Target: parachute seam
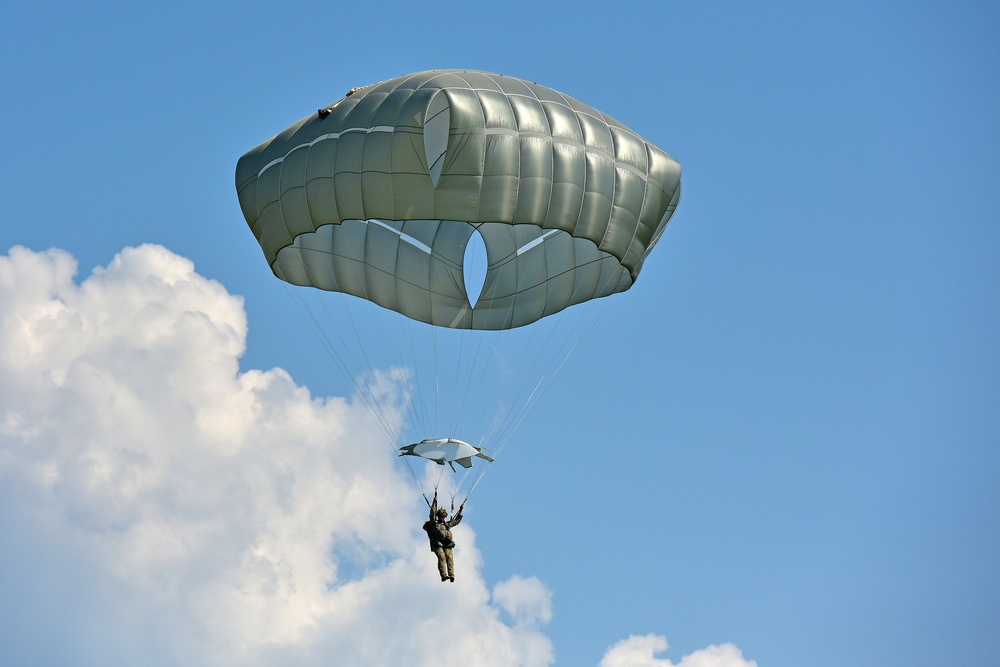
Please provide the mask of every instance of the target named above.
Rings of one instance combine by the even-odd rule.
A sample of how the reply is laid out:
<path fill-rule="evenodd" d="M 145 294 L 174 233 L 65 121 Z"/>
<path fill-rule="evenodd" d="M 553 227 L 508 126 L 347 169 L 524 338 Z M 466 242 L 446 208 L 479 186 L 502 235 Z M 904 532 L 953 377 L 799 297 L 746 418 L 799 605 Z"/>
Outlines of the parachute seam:
<path fill-rule="evenodd" d="M 615 218 L 616 200 L 618 192 L 619 182 L 618 165 L 619 167 L 618 152 L 618 141 L 615 133 L 611 129 L 610 125 L 605 117 L 603 120 L 611 138 L 614 155 L 614 169 L 615 167 L 614 180 L 611 195 L 611 207 L 604 231 L 600 243 L 598 243 L 598 248 L 603 249 L 613 221 Z M 622 257 L 618 258 L 623 267 L 624 263 L 625 252 Z"/>
<path fill-rule="evenodd" d="M 515 128 L 515 134 L 517 138 L 517 148 L 516 152 L 517 160 L 517 165 L 516 184 L 513 204 L 511 212 L 511 222 L 514 223 L 517 217 L 518 204 L 520 199 L 521 185 L 521 168 L 522 164 L 521 147 L 521 133 L 516 113 L 511 102 L 510 96 L 504 92 L 503 94 L 509 110 L 512 123 Z M 503 87 L 497 82 L 502 91 Z"/>
<path fill-rule="evenodd" d="M 361 127 L 352 127 L 336 132 L 327 133 L 316 137 L 310 141 L 295 146 L 286 152 L 283 156 L 274 159 L 267 163 L 258 172 L 257 179 L 266 171 L 272 167 L 283 163 L 291 153 L 304 148 L 310 148 L 318 142 L 330 140 L 338 140 L 342 135 L 358 133 L 367 135 L 373 133 L 388 133 L 392 134 L 400 130 L 393 126 L 376 126 L 367 128 Z M 413 128 L 409 126 L 405 126 L 407 131 L 413 132 Z"/>
<path fill-rule="evenodd" d="M 282 185 L 282 178 L 284 170 L 284 163 L 283 160 L 279 167 L 277 177 L 277 187 L 278 191 L 277 206 L 277 210 L 283 227 L 288 238 L 293 240 L 296 236 L 289 227 L 288 221 L 285 218 L 283 208 L 281 204 L 283 198 Z"/>
<path fill-rule="evenodd" d="M 642 226 L 643 215 L 646 211 L 649 191 L 649 184 L 648 179 L 644 179 L 643 198 L 636 218 L 636 222 L 631 239 L 625 249 L 624 256 L 628 256 L 636 240 L 640 226 Z M 647 173 L 650 169 L 650 163 L 649 144 L 643 140 L 646 159 L 646 167 Z M 637 264 L 641 263 L 642 258 L 640 253 L 640 260 Z"/>
<path fill-rule="evenodd" d="M 482 133 L 483 141 L 479 164 L 480 167 L 478 176 L 479 180 L 478 192 L 476 201 L 477 207 L 475 222 L 482 221 L 482 199 L 485 180 L 487 144 L 486 140 L 487 132 L 486 114 L 480 94 L 480 90 L 474 86 L 464 77 L 456 74 L 457 78 L 463 81 L 475 97 L 477 103 L 483 120 L 482 125 Z M 493 77 L 487 76 L 491 81 Z"/>
<path fill-rule="evenodd" d="M 583 155 L 583 180 L 581 193 L 579 202 L 581 216 L 586 209 L 587 204 L 588 178 L 587 153 L 587 143 L 585 130 L 576 111 L 562 92 L 555 91 L 558 96 L 562 99 L 573 118 L 580 137 L 580 145 Z M 551 289 L 546 288 L 541 310 L 539 317 L 544 317 L 548 309 L 548 304 L 552 295 Z M 552 276 L 547 282 L 549 283 L 548 287 L 552 287 L 552 279 L 557 276 Z M 546 267 L 548 264 L 548 254 L 546 253 L 545 257 Z M 569 233 L 571 238 L 575 238 L 573 234 Z"/>

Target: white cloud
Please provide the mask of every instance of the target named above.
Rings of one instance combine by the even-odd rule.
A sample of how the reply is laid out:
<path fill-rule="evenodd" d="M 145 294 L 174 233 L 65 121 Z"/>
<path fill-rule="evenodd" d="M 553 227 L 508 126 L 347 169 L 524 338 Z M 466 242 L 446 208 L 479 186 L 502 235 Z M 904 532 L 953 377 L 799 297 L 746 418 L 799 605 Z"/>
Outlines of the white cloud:
<path fill-rule="evenodd" d="M 668 642 L 664 636 L 650 634 L 640 636 L 634 635 L 616 644 L 609 649 L 600 663 L 599 667 L 757 667 L 756 661 L 744 659 L 740 650 L 732 644 L 712 645 L 705 649 L 696 651 L 684 657 L 675 665 L 671 660 L 654 657 L 668 649 Z"/>
<path fill-rule="evenodd" d="M 551 598 L 551 592 L 535 577 L 526 578 L 515 576 L 494 586 L 493 599 L 518 625 L 546 623 L 552 619 Z"/>
<path fill-rule="evenodd" d="M 0 529 L 4 534 L 0 642 L 24 663 L 120 664 L 287 664 L 290 656 L 325 665 L 334 654 L 338 664 L 450 664 L 440 653 L 440 628 L 461 641 L 450 641 L 453 664 L 467 664 L 471 653 L 481 665 L 551 664 L 551 644 L 524 610 L 517 625 L 506 625 L 481 578 L 474 531 L 461 525 L 458 582 L 442 587 L 420 526 L 422 518 L 410 484 L 381 443 L 381 435 L 365 410 L 343 399 L 315 399 L 281 370 L 238 372 L 247 326 L 241 299 L 196 273 L 191 262 L 154 245 L 123 250 L 110 264 L 76 285 L 74 259 L 62 251 L 39 253 L 15 247 L 0 264 L 0 474 Z"/>
<path fill-rule="evenodd" d="M 420 525 L 424 517 L 389 448 L 380 445 L 382 433 L 363 407 L 342 398 L 315 398 L 281 369 L 239 371 L 248 326 L 242 300 L 194 271 L 193 263 L 159 246 L 128 248 L 77 285 L 75 260 L 66 252 L 14 249 L 0 259 L 0 586 L 0 638 L 5 663 L 23 665 L 324 665 L 545 666 L 554 663 L 553 644 L 541 630 L 552 617 L 552 593 L 535 577 L 514 577 L 487 589 L 474 531 L 467 523 L 457 527 L 457 582 L 442 586 Z M 601 667 L 670 665 L 653 657 L 667 642 L 653 637 L 628 639 L 609 650 Z M 721 646 L 687 656 L 682 667 L 747 667 L 735 647 Z"/>

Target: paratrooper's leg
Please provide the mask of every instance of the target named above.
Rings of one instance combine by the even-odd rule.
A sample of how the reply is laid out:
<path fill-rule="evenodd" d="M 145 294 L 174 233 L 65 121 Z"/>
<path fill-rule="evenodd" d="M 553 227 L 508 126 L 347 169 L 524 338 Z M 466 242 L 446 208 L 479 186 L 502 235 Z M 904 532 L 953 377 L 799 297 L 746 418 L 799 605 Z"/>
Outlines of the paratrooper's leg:
<path fill-rule="evenodd" d="M 440 547 L 433 550 L 437 558 L 438 570 L 441 577 L 441 581 L 446 581 L 449 577 L 448 571 L 450 564 L 450 550 L 446 550 Z"/>

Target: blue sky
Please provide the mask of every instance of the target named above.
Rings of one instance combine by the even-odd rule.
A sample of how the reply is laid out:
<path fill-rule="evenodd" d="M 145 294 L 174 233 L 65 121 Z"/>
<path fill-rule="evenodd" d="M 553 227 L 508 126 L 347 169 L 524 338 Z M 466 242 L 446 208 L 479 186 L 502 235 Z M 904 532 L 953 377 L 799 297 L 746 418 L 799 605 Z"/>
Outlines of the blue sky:
<path fill-rule="evenodd" d="M 0 378 L 0 528 L 9 538 L 0 547 L 0 648 L 18 664 L 284 664 L 326 664 L 338 650 L 364 664 L 391 664 L 393 644 L 421 657 L 412 623 L 521 650 L 505 664 L 620 665 L 625 648 L 637 650 L 642 667 L 993 664 L 999 652 L 1000 475 L 1000 236 L 996 190 L 1000 169 L 1000 10 L 991 3 L 621 3 L 564 7 L 522 2 L 448 8 L 327 3 L 185 3 L 169 5 L 38 3 L 5 9 L 0 29 L 6 159 L 1 180 L 0 287 L 8 303 Z M 306 320 L 267 266 L 240 213 L 232 178 L 237 158 L 252 147 L 352 88 L 419 70 L 452 67 L 484 69 L 538 81 L 610 114 L 677 158 L 684 167 L 682 203 L 634 288 L 614 299 L 470 500 L 459 558 L 467 578 L 443 593 L 418 530 L 425 505 L 386 448 L 363 449 L 374 432 Z M 244 564 L 249 553 L 284 567 L 273 589 Z M 251 589 L 259 605 L 222 604 Z"/>

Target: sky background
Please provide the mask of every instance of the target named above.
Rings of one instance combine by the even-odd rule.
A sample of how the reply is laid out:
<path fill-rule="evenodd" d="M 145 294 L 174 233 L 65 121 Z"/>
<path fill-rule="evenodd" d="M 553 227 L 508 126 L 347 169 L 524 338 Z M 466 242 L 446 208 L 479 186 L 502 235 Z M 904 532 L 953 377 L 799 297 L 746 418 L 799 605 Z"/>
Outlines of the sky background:
<path fill-rule="evenodd" d="M 566 5 L 532 2 L 450 5 L 304 3 L 21 3 L 4 9 L 0 23 L 0 122 L 5 130 L 0 202 L 0 661 L 13 665 L 592 665 L 602 667 L 808 667 L 812 665 L 989 665 L 1000 661 L 1000 268 L 1000 7 L 990 2 L 621 2 Z M 457 583 L 439 584 L 420 524 L 427 508 L 364 410 L 281 283 L 272 276 L 240 212 L 232 176 L 241 154 L 351 89 L 418 70 L 455 67 L 496 71 L 554 87 L 611 115 L 678 159 L 684 168 L 682 203 L 632 291 L 615 297 L 473 495 L 457 537 Z"/>

